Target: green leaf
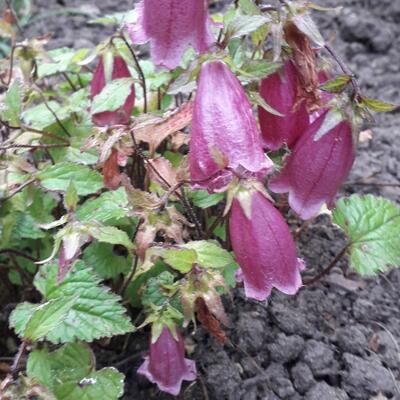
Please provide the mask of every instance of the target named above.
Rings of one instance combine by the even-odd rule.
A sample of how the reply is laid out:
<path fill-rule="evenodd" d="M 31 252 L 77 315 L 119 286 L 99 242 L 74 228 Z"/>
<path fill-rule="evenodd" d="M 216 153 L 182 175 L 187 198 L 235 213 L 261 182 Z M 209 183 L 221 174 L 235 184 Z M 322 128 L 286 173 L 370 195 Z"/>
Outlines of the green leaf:
<path fill-rule="evenodd" d="M 49 61 L 39 63 L 38 68 L 38 78 L 40 79 L 57 73 L 66 72 L 70 69 L 76 55 L 78 51 L 66 47 L 48 51 Z"/>
<path fill-rule="evenodd" d="M 36 310 L 38 305 L 26 302 L 21 303 L 15 308 L 12 312 L 9 319 L 10 328 L 14 328 L 15 332 L 20 336 L 22 336 L 28 321 Z"/>
<path fill-rule="evenodd" d="M 72 180 L 71 180 L 67 189 L 65 197 L 65 204 L 68 211 L 75 211 L 77 204 L 79 200 L 78 194 L 75 186 Z"/>
<path fill-rule="evenodd" d="M 267 17 L 260 15 L 238 15 L 227 25 L 226 32 L 226 36 L 230 39 L 236 38 L 247 35 L 255 31 L 270 21 Z"/>
<path fill-rule="evenodd" d="M 23 337 L 28 340 L 34 342 L 44 338 L 65 319 L 72 307 L 77 301 L 77 297 L 62 297 L 47 302 L 43 304 L 38 305 L 36 309 L 27 323 L 23 333 Z"/>
<path fill-rule="evenodd" d="M 165 271 L 156 277 L 148 279 L 148 281 L 142 297 L 142 303 L 144 307 L 150 307 L 153 305 L 157 306 L 161 306 L 165 301 L 168 297 L 167 293 L 163 289 L 164 286 L 169 286 L 173 283 L 174 279 L 174 275 L 167 271 Z"/>
<path fill-rule="evenodd" d="M 331 93 L 338 93 L 342 92 L 351 80 L 353 78 L 349 75 L 338 75 L 333 79 L 326 82 L 324 84 L 320 86 L 320 89 Z"/>
<path fill-rule="evenodd" d="M 22 117 L 26 124 L 27 125 L 36 129 L 44 129 L 57 122 L 53 113 L 55 113 L 60 121 L 67 119 L 71 115 L 71 110 L 61 107 L 59 103 L 52 101 L 47 101 L 47 106 L 43 103 L 33 107 L 26 110 L 22 113 Z M 53 112 L 49 111 L 48 107 L 50 107 Z"/>
<path fill-rule="evenodd" d="M 350 265 L 362 275 L 372 275 L 382 271 L 386 270 L 388 266 L 400 266 L 400 209 L 393 203 L 386 199 L 369 195 L 365 196 L 353 195 L 348 198 L 341 199 L 336 203 L 336 207 L 333 213 L 333 221 L 343 229 L 349 238 Z"/>
<path fill-rule="evenodd" d="M 122 274 L 129 272 L 130 264 L 127 258 L 116 254 L 113 250 L 113 245 L 105 243 L 93 242 L 84 250 L 83 259 L 87 265 L 97 272 L 103 279 L 115 278 Z"/>
<path fill-rule="evenodd" d="M 129 237 L 126 232 L 112 226 L 93 226 L 89 228 L 88 233 L 100 242 L 102 242 L 117 245 L 117 244 L 125 246 L 128 249 L 133 249 L 134 245 Z"/>
<path fill-rule="evenodd" d="M 371 111 L 378 112 L 388 112 L 393 111 L 399 108 L 399 105 L 397 105 L 385 102 L 377 99 L 373 99 L 368 97 L 362 96 L 361 99 L 362 103 L 366 105 Z"/>
<path fill-rule="evenodd" d="M 63 321 L 46 336 L 51 343 L 71 342 L 76 339 L 90 341 L 104 337 L 110 337 L 115 335 L 124 334 L 132 330 L 132 324 L 126 315 L 124 307 L 119 303 L 120 297 L 110 292 L 107 287 L 99 285 L 100 280 L 91 269 L 87 267 L 82 261 L 77 261 L 62 283 L 57 283 L 57 266 L 53 264 L 44 265 L 40 270 L 34 281 L 35 286 L 42 294 L 46 300 L 78 296 L 77 300 Z"/>
<path fill-rule="evenodd" d="M 258 15 L 260 14 L 260 10 L 255 4 L 252 0 L 239 0 L 239 6 L 240 10 L 244 12 L 245 14 L 254 15 Z"/>
<path fill-rule="evenodd" d="M 192 249 L 196 251 L 197 255 L 197 262 L 202 266 L 206 268 L 212 268 L 221 269 L 234 262 L 234 261 L 230 253 L 226 250 L 220 247 L 217 243 L 218 242 L 201 240 L 202 241 L 191 241 L 182 246 L 184 248 Z"/>
<path fill-rule="evenodd" d="M 166 249 L 163 253 L 163 258 L 165 262 L 175 269 L 182 273 L 188 272 L 192 269 L 193 265 L 197 260 L 197 255 L 196 251 L 188 249 Z"/>
<path fill-rule="evenodd" d="M 94 193 L 101 189 L 103 185 L 103 178 L 99 173 L 86 166 L 67 162 L 66 162 L 48 166 L 41 171 L 36 176 L 40 181 L 42 186 L 49 190 L 63 191 L 67 191 L 69 185 L 71 180 L 73 181 L 78 195 L 83 196 Z"/>
<path fill-rule="evenodd" d="M 127 216 L 128 210 L 128 198 L 124 188 L 119 188 L 118 190 L 106 192 L 99 196 L 99 198 L 87 200 L 82 206 L 78 207 L 76 214 L 78 220 L 83 221 L 89 221 L 96 220 L 99 222 L 105 223 L 111 220 L 119 220 Z"/>
<path fill-rule="evenodd" d="M 12 126 L 20 126 L 20 119 L 22 100 L 23 92 L 23 88 L 20 79 L 14 79 L 8 89 L 5 95 L 4 102 L 0 108 L 0 114 L 2 118 L 8 122 Z"/>
<path fill-rule="evenodd" d="M 129 77 L 127 78 L 122 78 L 114 80 L 107 84 L 99 94 L 95 96 L 93 100 L 91 109 L 91 113 L 94 114 L 106 111 L 114 111 L 121 107 L 125 102 L 131 91 L 133 83 L 133 79 Z"/>
<path fill-rule="evenodd" d="M 105 368 L 99 371 L 95 371 L 95 360 L 94 355 L 89 346 L 84 344 L 74 343 L 68 344 L 53 352 L 49 353 L 47 349 L 36 350 L 30 353 L 27 364 L 27 373 L 30 378 L 34 379 L 52 391 L 58 400 L 97 400 L 101 399 L 110 400 L 117 400 L 123 393 L 123 383 L 124 379 L 123 375 L 113 368 Z"/>
<path fill-rule="evenodd" d="M 265 60 L 254 60 L 246 62 L 239 71 L 239 80 L 244 83 L 248 83 L 257 80 L 262 79 L 274 73 L 280 69 L 282 65 L 281 63 L 275 63 Z"/>
<path fill-rule="evenodd" d="M 258 106 L 262 107 L 263 108 L 268 112 L 274 115 L 281 117 L 285 116 L 279 112 L 269 105 L 261 96 L 258 92 L 254 92 L 252 91 L 248 93 L 251 101 Z"/>
<path fill-rule="evenodd" d="M 218 193 L 210 194 L 205 190 L 198 190 L 191 193 L 190 192 L 190 197 L 193 202 L 193 204 L 200 208 L 205 209 L 215 205 L 222 201 L 224 197 L 224 193 Z"/>

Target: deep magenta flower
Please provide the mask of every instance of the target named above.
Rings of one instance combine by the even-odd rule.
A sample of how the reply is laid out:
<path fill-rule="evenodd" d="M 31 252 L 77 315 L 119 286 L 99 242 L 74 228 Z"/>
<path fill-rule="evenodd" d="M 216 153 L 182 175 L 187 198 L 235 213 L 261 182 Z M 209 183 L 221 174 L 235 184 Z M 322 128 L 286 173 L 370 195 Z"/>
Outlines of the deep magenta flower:
<path fill-rule="evenodd" d="M 184 345 L 178 329 L 176 333 L 178 340 L 175 339 L 168 327 L 164 326 L 162 330 L 161 334 L 155 342 L 150 344 L 150 354 L 146 357 L 144 362 L 137 372 L 145 376 L 150 380 L 157 385 L 159 389 L 175 396 L 179 394 L 183 380 L 191 381 L 196 379 L 196 367 L 194 361 L 184 358 Z"/>
<path fill-rule="evenodd" d="M 270 181 L 269 188 L 276 193 L 289 193 L 289 205 L 302 219 L 308 219 L 317 215 L 322 205 L 327 202 L 328 207 L 332 207 L 336 193 L 340 185 L 347 176 L 352 166 L 355 156 L 355 150 L 353 142 L 351 124 L 346 120 L 337 120 L 336 124 L 327 131 L 321 138 L 317 139 L 316 135 L 324 122 L 326 124 L 331 115 L 326 109 L 310 126 L 306 133 L 301 137 L 288 157 L 282 171 Z"/>
<path fill-rule="evenodd" d="M 298 86 L 299 86 L 296 69 L 291 61 L 287 60 L 281 70 L 267 77 L 261 82 L 260 89 L 260 94 L 266 102 L 283 115 L 282 117 L 268 112 L 262 107 L 258 107 L 259 118 L 263 141 L 266 148 L 273 150 L 278 150 L 285 142 L 290 148 L 309 126 L 309 116 L 306 109 L 306 104 L 304 100 L 299 103 Z"/>
<path fill-rule="evenodd" d="M 189 167 L 192 180 L 200 182 L 193 187 L 208 189 L 210 192 L 220 190 L 228 185 L 235 173 L 245 176 L 252 175 L 262 179 L 273 166 L 271 160 L 265 156 L 262 147 L 260 133 L 249 101 L 240 83 L 227 66 L 222 61 L 210 61 L 203 64 L 199 78 L 193 113 L 189 158 Z M 219 157 L 221 163 L 216 161 Z"/>
<path fill-rule="evenodd" d="M 133 83 L 132 85 L 132 89 L 123 106 L 116 110 L 103 112 L 92 115 L 92 120 L 95 125 L 100 126 L 104 126 L 120 124 L 128 124 L 130 119 L 135 100 L 135 91 Z M 98 63 L 92 79 L 90 93 L 92 99 L 101 92 L 106 85 L 106 80 L 103 56 L 101 57 Z M 111 79 L 113 80 L 123 78 L 132 77 L 124 59 L 120 56 L 115 56 L 113 59 L 113 67 Z"/>
<path fill-rule="evenodd" d="M 295 294 L 302 285 L 300 270 L 304 268 L 304 262 L 297 258 L 295 245 L 287 224 L 281 214 L 263 194 L 256 190 L 250 190 L 243 192 L 233 199 L 229 223 L 230 237 L 234 253 L 241 268 L 241 276 L 244 282 L 246 296 L 261 301 L 266 299 L 270 294 L 273 287 L 287 294 Z"/>
<path fill-rule="evenodd" d="M 138 19 L 136 24 L 128 24 L 128 31 L 133 43 L 140 44 L 150 41 L 152 61 L 157 65 L 164 66 L 170 69 L 174 69 L 178 66 L 185 51 L 191 46 L 199 53 L 205 53 L 215 40 L 210 29 L 212 23 L 207 10 L 208 0 L 142 0 L 136 8 L 138 12 Z"/>

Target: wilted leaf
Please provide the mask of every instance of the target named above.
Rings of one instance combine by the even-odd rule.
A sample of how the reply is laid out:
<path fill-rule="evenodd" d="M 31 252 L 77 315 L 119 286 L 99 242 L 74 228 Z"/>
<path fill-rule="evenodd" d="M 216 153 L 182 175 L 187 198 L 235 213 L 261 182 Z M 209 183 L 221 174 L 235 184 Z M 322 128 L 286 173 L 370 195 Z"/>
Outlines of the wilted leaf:
<path fill-rule="evenodd" d="M 319 46 L 323 47 L 326 44 L 317 26 L 311 17 L 308 13 L 301 13 L 303 14 L 298 14 L 293 17 L 292 20 L 299 30 L 309 37 L 313 42 Z"/>
<path fill-rule="evenodd" d="M 341 227 L 349 237 L 350 243 L 349 247 L 350 257 L 350 265 L 362 275 L 372 275 L 386 270 L 388 266 L 400 266 L 400 209 L 393 203 L 386 199 L 369 195 L 365 196 L 353 195 L 348 198 L 341 199 L 336 203 L 336 207 L 333 213 L 333 221 Z"/>

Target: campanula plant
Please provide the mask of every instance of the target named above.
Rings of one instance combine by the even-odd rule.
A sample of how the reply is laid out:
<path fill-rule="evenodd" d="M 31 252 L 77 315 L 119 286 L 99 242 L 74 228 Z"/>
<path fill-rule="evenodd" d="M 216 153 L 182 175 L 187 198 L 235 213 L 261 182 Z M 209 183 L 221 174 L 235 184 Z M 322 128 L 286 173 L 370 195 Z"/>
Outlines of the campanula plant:
<path fill-rule="evenodd" d="M 207 339 L 231 345 L 230 334 L 235 327 L 225 309 L 227 294 L 243 292 L 244 296 L 267 307 L 274 291 L 293 296 L 321 277 L 348 253 L 350 267 L 363 275 L 373 275 L 400 264 L 400 210 L 393 202 L 368 195 L 337 199 L 356 158 L 362 123 L 372 120 L 372 112 L 393 111 L 397 106 L 365 96 L 352 73 L 320 33 L 309 12 L 319 6 L 301 0 L 281 1 L 271 6 L 255 0 L 235 1 L 220 13 L 212 13 L 207 0 L 141 0 L 132 10 L 95 19 L 95 23 L 119 25 L 93 49 L 47 49 L 48 36 L 22 39 L 11 9 L 5 11 L 0 28 L 12 45 L 9 57 L 0 63 L 0 119 L 3 142 L 0 147 L 0 178 L 1 214 L 0 269 L 7 268 L 0 286 L 14 307 L 8 320 L 19 346 L 12 363 L 0 369 L 7 372 L 0 389 L 6 398 L 39 398 L 63 400 L 118 399 L 124 395 L 124 382 L 159 395 L 159 390 L 175 396 L 201 385 L 202 366 L 196 364 L 196 330 L 208 331 Z M 334 257 L 329 267 L 313 277 L 316 266 L 307 266 L 297 248 L 297 238 L 308 228 L 303 219 L 318 223 L 323 212 L 349 236 L 346 247 Z M 101 353 L 101 358 L 96 369 L 95 355 Z"/>

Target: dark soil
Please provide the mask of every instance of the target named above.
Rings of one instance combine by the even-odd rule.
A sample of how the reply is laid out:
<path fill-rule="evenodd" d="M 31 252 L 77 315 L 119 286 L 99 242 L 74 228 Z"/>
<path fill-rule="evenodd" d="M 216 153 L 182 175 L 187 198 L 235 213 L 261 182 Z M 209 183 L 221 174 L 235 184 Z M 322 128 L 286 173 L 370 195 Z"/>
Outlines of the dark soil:
<path fill-rule="evenodd" d="M 232 344 L 221 346 L 200 327 L 187 341 L 193 351 L 191 357 L 196 360 L 200 376 L 196 383 L 183 387 L 181 399 L 244 400 L 306 399 L 310 400 L 381 399 L 400 399 L 400 302 L 399 298 L 400 270 L 395 270 L 379 278 L 362 280 L 347 270 L 347 263 L 344 258 L 331 274 L 315 285 L 303 288 L 295 297 L 289 297 L 275 291 L 266 304 L 245 299 L 241 288 L 235 291 L 232 299 L 227 297 L 224 301 L 232 323 L 227 332 Z M 343 6 L 341 14 L 319 13 L 316 17 L 326 38 L 333 38 L 333 45 L 359 77 L 362 88 L 369 96 L 398 103 L 400 99 L 400 0 L 349 0 L 345 1 L 321 0 L 320 5 Z M 374 139 L 363 143 L 359 146 L 358 157 L 343 194 L 358 192 L 379 194 L 399 203 L 399 188 L 354 184 L 358 181 L 399 183 L 400 174 L 400 112 L 377 116 L 377 122 L 372 128 Z M 312 276 L 329 263 L 340 250 L 345 240 L 341 232 L 331 224 L 328 216 L 319 216 L 298 238 L 299 250 L 307 265 L 306 276 Z M 28 34 L 40 34 L 53 31 L 56 40 L 52 46 L 93 46 L 109 33 L 109 29 L 86 24 L 88 17 L 65 15 L 45 19 L 31 25 Z M 142 360 L 139 355 L 134 361 L 120 365 L 120 370 L 127 374 L 125 399 L 171 399 L 135 373 Z M 121 0 L 86 1 L 66 0 L 67 7 L 91 7 L 100 14 L 130 9 L 133 1 Z M 141 353 L 147 346 L 145 335 L 140 334 L 132 337 L 129 352 L 124 356 Z M 56 9 L 63 10 L 63 5 L 53 0 L 35 0 L 38 13 Z M 110 365 L 118 354 L 102 350 L 98 358 L 100 364 Z"/>

